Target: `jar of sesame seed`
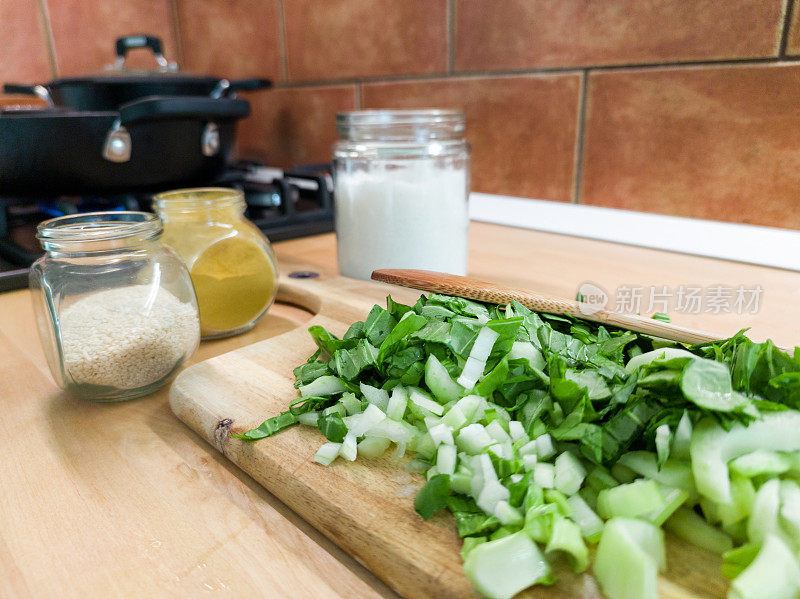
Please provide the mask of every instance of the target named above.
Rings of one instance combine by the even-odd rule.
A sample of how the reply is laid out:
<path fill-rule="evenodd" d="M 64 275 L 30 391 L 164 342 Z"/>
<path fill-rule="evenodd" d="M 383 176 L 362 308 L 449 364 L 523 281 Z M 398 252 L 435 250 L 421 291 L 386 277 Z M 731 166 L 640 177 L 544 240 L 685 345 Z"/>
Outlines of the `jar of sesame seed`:
<path fill-rule="evenodd" d="M 99 212 L 66 216 L 46 221 L 38 225 L 37 236 L 47 253 L 33 264 L 30 273 L 30 284 L 40 337 L 54 381 L 70 394 L 96 401 L 119 401 L 147 395 L 167 383 L 198 347 L 200 331 L 197 301 L 188 271 L 182 261 L 160 241 L 163 229 L 161 220 L 154 215 L 142 212 Z"/>

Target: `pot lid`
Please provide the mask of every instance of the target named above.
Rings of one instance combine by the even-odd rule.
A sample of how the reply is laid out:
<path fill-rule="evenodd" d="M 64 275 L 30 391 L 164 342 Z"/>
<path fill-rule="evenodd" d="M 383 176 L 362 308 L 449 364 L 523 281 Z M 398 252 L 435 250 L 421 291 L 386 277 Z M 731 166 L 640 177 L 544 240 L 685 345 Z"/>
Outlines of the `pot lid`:
<path fill-rule="evenodd" d="M 107 83 L 116 84 L 129 84 L 142 82 L 153 83 L 192 83 L 214 85 L 219 81 L 220 77 L 196 75 L 179 72 L 177 64 L 166 59 L 163 53 L 163 45 L 160 38 L 145 34 L 139 34 L 122 37 L 116 40 L 115 46 L 117 58 L 113 64 L 107 66 L 104 72 L 92 75 L 84 75 L 55 79 L 50 85 Z M 124 65 L 128 51 L 137 48 L 146 48 L 152 51 L 155 63 L 153 70 L 135 69 L 129 69 Z"/>

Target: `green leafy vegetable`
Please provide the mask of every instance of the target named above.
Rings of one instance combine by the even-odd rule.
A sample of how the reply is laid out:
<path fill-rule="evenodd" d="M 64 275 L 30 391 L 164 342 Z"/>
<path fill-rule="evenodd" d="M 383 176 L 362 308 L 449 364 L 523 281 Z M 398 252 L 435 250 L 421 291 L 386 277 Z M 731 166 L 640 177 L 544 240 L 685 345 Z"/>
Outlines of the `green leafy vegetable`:
<path fill-rule="evenodd" d="M 387 298 L 386 307 L 374 306 L 364 320 L 352 324 L 341 339 L 317 325 L 308 330 L 319 349 L 294 370 L 298 394 L 286 411 L 236 438 L 252 442 L 299 422 L 319 428 L 326 440 L 312 459 L 325 467 L 337 459 L 377 458 L 393 446 L 394 457 L 413 454 L 409 465 L 428 478 L 414 501 L 415 510 L 425 519 L 445 508 L 452 514 L 463 542 L 464 572 L 487 597 L 508 597 L 532 584 L 550 584 L 554 580 L 547 561 L 553 553 L 565 553 L 576 572 L 588 568 L 587 543 L 600 542 L 593 571 L 610 599 L 657 597 L 657 572 L 665 566 L 661 526 L 689 542 L 724 556 L 723 573 L 734 578 L 731 597 L 756 598 L 765 581 L 794 591 L 800 577 L 800 404 L 800 347 L 790 356 L 768 341 L 754 344 L 741 331 L 729 339 L 691 346 L 560 315 L 539 314 L 514 301 L 504 307 L 433 294 L 408 306 Z"/>

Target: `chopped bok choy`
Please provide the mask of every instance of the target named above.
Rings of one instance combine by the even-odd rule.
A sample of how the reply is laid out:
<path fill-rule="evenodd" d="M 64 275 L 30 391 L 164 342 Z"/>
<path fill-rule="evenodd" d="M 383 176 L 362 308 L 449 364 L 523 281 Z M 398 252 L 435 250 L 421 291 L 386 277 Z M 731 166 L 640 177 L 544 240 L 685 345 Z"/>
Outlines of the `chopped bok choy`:
<path fill-rule="evenodd" d="M 515 302 L 507 306 L 492 306 L 434 293 L 407 307 L 388 298 L 386 310 L 378 306 L 339 338 L 317 325 L 308 329 L 319 350 L 294 371 L 299 397 L 255 429 L 232 436 L 249 442 L 269 436 L 297 423 L 317 428 L 326 439 L 312 459 L 321 465 L 380 457 L 391 449 L 396 458 L 412 454 L 411 464 L 427 478 L 413 505 L 423 519 L 450 512 L 463 539 L 464 572 L 481 594 L 505 599 L 534 584 L 554 584 L 550 562 L 564 558 L 577 573 L 589 568 L 589 546 L 598 544 L 593 570 L 605 594 L 612 599 L 656 598 L 658 573 L 666 567 L 662 526 L 682 539 L 723 556 L 723 572 L 731 579 L 731 599 L 797 597 L 800 587 L 800 347 L 790 356 L 769 342 L 753 343 L 741 332 L 727 340 L 697 345 L 684 345 L 563 316 L 540 315 Z"/>

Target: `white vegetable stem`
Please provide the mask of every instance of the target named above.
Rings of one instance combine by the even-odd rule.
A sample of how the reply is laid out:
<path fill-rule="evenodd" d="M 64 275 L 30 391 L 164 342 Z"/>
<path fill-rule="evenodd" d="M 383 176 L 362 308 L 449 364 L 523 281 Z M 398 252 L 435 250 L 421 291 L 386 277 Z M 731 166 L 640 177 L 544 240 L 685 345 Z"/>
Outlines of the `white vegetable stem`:
<path fill-rule="evenodd" d="M 478 380 L 482 375 L 493 346 L 499 335 L 496 331 L 484 326 L 478 334 L 468 357 L 462 373 L 456 382 L 467 390 L 473 389 Z"/>

